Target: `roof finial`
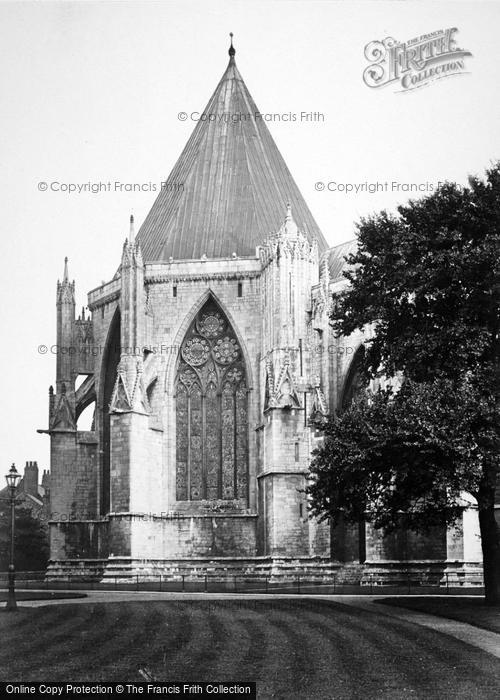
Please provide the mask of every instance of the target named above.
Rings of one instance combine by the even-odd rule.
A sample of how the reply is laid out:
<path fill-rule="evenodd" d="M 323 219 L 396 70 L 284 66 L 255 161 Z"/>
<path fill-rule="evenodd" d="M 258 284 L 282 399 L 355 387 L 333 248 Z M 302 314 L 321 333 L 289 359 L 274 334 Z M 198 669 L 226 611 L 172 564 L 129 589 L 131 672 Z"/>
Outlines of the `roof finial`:
<path fill-rule="evenodd" d="M 64 260 L 64 269 L 63 282 L 68 282 L 69 278 L 68 273 L 68 257 L 66 256 Z"/>
<path fill-rule="evenodd" d="M 292 236 L 296 236 L 298 232 L 298 228 L 293 218 L 292 214 L 292 210 L 290 201 L 288 200 L 286 207 L 286 213 L 284 225 L 284 229 L 287 234 Z"/>
<path fill-rule="evenodd" d="M 129 242 L 131 246 L 134 242 L 135 231 L 134 228 L 134 217 L 131 213 L 130 218 L 130 225 Z"/>
<path fill-rule="evenodd" d="M 232 58 L 234 57 L 236 52 L 233 46 L 233 34 L 234 33 L 230 32 L 230 37 L 231 41 L 229 50 L 228 52 L 230 57 Z"/>

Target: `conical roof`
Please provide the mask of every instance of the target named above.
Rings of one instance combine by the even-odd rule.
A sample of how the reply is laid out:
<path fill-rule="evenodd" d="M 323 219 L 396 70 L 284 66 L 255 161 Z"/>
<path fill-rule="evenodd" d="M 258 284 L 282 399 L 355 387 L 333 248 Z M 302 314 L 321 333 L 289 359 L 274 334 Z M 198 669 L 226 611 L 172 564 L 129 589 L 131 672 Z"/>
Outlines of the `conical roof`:
<path fill-rule="evenodd" d="M 268 234 L 277 230 L 282 223 L 287 204 L 291 205 L 294 219 L 310 240 L 316 237 L 320 252 L 328 247 L 324 238 L 288 169 L 263 119 L 254 117 L 258 110 L 237 68 L 231 46 L 229 64 L 202 114 L 215 116 L 199 121 L 138 233 L 144 260 L 148 262 L 187 259 L 230 257 L 234 252 L 239 256 L 252 256 Z"/>

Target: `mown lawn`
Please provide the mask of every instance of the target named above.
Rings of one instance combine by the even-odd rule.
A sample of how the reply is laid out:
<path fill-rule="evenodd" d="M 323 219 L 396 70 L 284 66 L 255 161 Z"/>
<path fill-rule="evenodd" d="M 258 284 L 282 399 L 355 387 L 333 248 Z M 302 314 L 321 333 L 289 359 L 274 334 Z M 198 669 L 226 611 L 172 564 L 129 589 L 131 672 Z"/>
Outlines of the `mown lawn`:
<path fill-rule="evenodd" d="M 394 606 L 431 614 L 463 622 L 498 633 L 500 633 L 500 606 L 486 606 L 483 598 L 450 596 L 422 597 L 415 596 L 407 597 L 402 596 L 376 601 L 381 604 Z"/>
<path fill-rule="evenodd" d="M 489 698 L 500 697 L 500 661 L 487 653 L 429 629 L 382 615 L 324 601 L 187 601 L 57 604 L 22 609 L 17 613 L 0 613 L 0 657 L 1 681 L 142 681 L 139 669 L 148 669 L 158 681 L 257 681 L 258 698 L 336 699 L 359 698 Z"/>

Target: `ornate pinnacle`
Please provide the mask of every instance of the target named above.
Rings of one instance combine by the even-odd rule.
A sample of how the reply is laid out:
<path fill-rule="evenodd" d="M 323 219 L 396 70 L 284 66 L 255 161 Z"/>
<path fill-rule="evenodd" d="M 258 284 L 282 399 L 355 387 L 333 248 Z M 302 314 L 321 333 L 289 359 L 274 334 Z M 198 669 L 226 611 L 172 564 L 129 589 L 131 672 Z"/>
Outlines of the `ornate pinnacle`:
<path fill-rule="evenodd" d="M 130 214 L 130 224 L 129 241 L 130 245 L 133 245 L 134 241 L 135 234 L 134 223 L 134 216 Z"/>

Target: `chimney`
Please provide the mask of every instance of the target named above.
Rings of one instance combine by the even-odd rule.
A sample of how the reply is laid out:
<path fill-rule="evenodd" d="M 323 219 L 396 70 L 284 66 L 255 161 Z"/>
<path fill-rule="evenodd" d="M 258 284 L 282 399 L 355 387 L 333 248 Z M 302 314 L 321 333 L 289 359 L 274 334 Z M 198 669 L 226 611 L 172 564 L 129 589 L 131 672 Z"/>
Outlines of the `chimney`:
<path fill-rule="evenodd" d="M 38 466 L 36 461 L 27 461 L 24 472 L 24 478 L 23 482 L 24 486 L 24 492 L 37 497 L 38 495 Z"/>

